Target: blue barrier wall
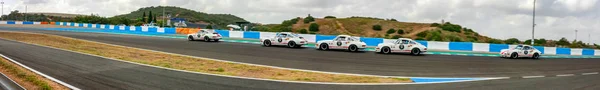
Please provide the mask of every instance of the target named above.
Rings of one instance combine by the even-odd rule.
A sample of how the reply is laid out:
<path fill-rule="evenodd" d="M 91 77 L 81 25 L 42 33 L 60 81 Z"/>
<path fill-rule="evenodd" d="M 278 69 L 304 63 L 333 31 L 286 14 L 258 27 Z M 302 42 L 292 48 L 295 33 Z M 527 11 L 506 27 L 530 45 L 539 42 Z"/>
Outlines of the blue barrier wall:
<path fill-rule="evenodd" d="M 503 49 L 508 49 L 509 47 L 509 45 L 505 44 L 489 44 L 489 51 L 492 52 L 499 52 Z"/>
<path fill-rule="evenodd" d="M 328 35 L 324 35 L 316 34 L 318 35 L 314 35 L 316 36 L 315 39 L 317 42 L 323 40 L 331 40 L 335 38 L 337 36 Z"/>
<path fill-rule="evenodd" d="M 229 37 L 229 31 L 227 30 L 216 30 L 214 31 L 218 33 L 223 37 Z"/>
<path fill-rule="evenodd" d="M 23 24 L 34 24 L 34 22 L 23 22 Z"/>
<path fill-rule="evenodd" d="M 80 27 L 83 27 L 83 23 L 78 23 L 79 28 Z"/>
<path fill-rule="evenodd" d="M 138 32 L 142 32 L 142 28 L 139 26 L 135 26 L 135 31 Z"/>
<path fill-rule="evenodd" d="M 380 43 L 383 43 L 383 38 L 374 38 L 362 37 L 359 39 L 367 44 L 367 46 L 376 46 Z"/>
<path fill-rule="evenodd" d="M 148 28 L 148 32 L 157 33 L 157 28 Z"/>
<path fill-rule="evenodd" d="M 105 25 L 104 28 L 105 29 L 109 30 L 110 28 L 111 27 L 107 24 L 103 24 Z"/>
<path fill-rule="evenodd" d="M 418 40 L 414 40 L 417 42 L 427 47 L 428 47 L 428 45 L 427 41 Z"/>
<path fill-rule="evenodd" d="M 256 39 L 260 39 L 260 32 L 243 32 L 243 38 L 249 38 Z"/>
<path fill-rule="evenodd" d="M 87 27 L 90 28 L 94 25 L 91 24 L 87 24 Z"/>
<path fill-rule="evenodd" d="M 165 32 L 164 30 L 164 33 L 169 34 L 176 34 L 176 28 L 164 28 Z"/>
<path fill-rule="evenodd" d="M 132 26 L 126 26 L 125 25 L 124 30 L 129 31 L 130 31 L 130 27 Z"/>
<path fill-rule="evenodd" d="M 556 48 L 556 54 L 561 54 L 570 55 L 571 53 L 571 52 L 570 48 Z"/>
<path fill-rule="evenodd" d="M 66 22 L 62 22 L 63 24 L 63 26 L 67 26 L 68 23 Z"/>
<path fill-rule="evenodd" d="M 101 24 L 96 24 L 96 28 L 101 28 Z"/>
<path fill-rule="evenodd" d="M 13 21 L 7 21 L 7 24 L 17 24 Z"/>
<path fill-rule="evenodd" d="M 472 51 L 473 45 L 471 42 L 449 42 L 449 49 L 452 50 L 459 50 Z"/>
<path fill-rule="evenodd" d="M 544 46 L 532 46 L 541 52 L 543 54 L 545 54 L 545 50 Z"/>
<path fill-rule="evenodd" d="M 582 54 L 583 55 L 588 55 L 592 56 L 596 53 L 595 52 L 593 49 L 583 49 Z"/>

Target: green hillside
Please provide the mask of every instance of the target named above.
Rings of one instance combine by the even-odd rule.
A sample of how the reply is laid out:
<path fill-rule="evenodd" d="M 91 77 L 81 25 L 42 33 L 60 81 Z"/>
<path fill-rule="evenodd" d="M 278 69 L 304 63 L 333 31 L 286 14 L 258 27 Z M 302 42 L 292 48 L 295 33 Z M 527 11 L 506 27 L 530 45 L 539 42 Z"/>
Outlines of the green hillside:
<path fill-rule="evenodd" d="M 147 7 L 141 8 L 128 14 L 118 15 L 114 17 L 122 17 L 130 19 L 141 19 L 141 18 L 145 12 L 148 17 L 149 14 L 147 13 L 152 12 L 153 16 L 158 16 L 158 20 L 163 19 L 159 16 L 162 16 L 163 9 L 164 7 L 165 14 L 170 14 L 173 16 L 170 18 L 183 18 L 187 20 L 187 22 L 203 24 L 214 24 L 223 27 L 229 24 L 235 24 L 233 23 L 238 22 L 247 21 L 242 18 L 229 14 L 210 14 L 183 8 L 171 6 L 160 6 L 156 7 L 152 6 L 153 7 Z"/>

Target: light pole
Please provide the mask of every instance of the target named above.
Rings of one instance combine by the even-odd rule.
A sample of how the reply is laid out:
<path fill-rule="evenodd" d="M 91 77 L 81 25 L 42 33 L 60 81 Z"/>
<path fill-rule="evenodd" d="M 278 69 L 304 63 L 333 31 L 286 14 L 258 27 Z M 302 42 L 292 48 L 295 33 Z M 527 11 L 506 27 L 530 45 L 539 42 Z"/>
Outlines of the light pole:
<path fill-rule="evenodd" d="M 535 33 L 534 35 L 535 31 L 535 25 L 536 27 L 535 20 L 535 8 L 536 0 L 534 0 L 533 5 L 533 13 L 532 28 L 532 32 L 531 45 L 534 45 L 534 41 Z"/>

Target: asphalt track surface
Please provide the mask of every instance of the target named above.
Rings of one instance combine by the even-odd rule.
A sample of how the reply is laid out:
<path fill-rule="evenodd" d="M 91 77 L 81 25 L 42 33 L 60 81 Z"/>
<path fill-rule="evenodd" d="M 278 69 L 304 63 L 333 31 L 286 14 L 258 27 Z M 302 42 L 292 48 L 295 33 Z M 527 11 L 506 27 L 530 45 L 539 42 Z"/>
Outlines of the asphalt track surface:
<path fill-rule="evenodd" d="M 529 60 L 525 59 L 511 60 L 496 58 L 435 55 L 419 56 L 395 55 L 380 55 L 369 52 L 357 53 L 352 53 L 341 51 L 319 51 L 311 49 L 295 49 L 272 47 L 263 47 L 253 44 L 247 44 L 220 42 L 216 43 L 204 42 L 190 42 L 178 39 L 105 34 L 30 30 L 26 32 L 33 32 L 53 34 L 114 44 L 176 53 L 243 62 L 284 67 L 324 71 L 384 75 L 419 76 L 445 76 L 460 77 L 498 75 L 504 76 L 508 75 L 526 73 L 525 75 L 536 75 L 593 72 L 598 70 L 598 59 L 557 59 Z M 3 41 L 0 44 L 0 52 L 35 69 L 65 81 L 81 88 L 85 87 L 93 89 L 104 88 L 137 89 L 199 89 L 319 89 L 472 89 L 476 90 L 487 89 L 586 89 L 594 90 L 599 88 L 600 77 L 596 75 L 561 77 L 551 77 L 528 79 L 509 79 L 454 83 L 417 85 L 356 86 L 338 85 L 315 85 L 278 83 L 266 81 L 260 81 L 233 79 L 213 76 L 183 73 L 147 67 L 107 60 L 101 58 L 28 45 Z M 276 55 L 288 56 L 293 58 L 282 58 Z M 183 44 L 191 44 L 193 45 L 173 46 Z M 282 53 L 295 54 L 299 55 L 287 55 Z M 302 53 L 316 56 L 306 56 Z M 41 60 L 56 60 L 54 61 L 39 61 Z M 501 72 L 505 69 L 511 72 Z M 537 68 L 535 72 L 532 68 Z M 545 69 L 541 67 L 552 68 Z M 378 58 L 367 59 L 373 57 Z"/>
<path fill-rule="evenodd" d="M 600 72 L 600 59 L 595 58 L 581 59 L 542 59 L 538 60 L 526 59 L 508 59 L 492 57 L 461 56 L 439 55 L 412 56 L 399 54 L 397 55 L 384 55 L 371 52 L 361 52 L 357 53 L 342 51 L 321 51 L 310 48 L 297 48 L 297 49 L 281 47 L 264 47 L 259 45 L 253 44 L 222 42 L 213 42 L 189 41 L 182 39 L 165 38 L 109 34 L 53 31 L 37 30 L 19 30 L 21 31 L 42 33 L 58 35 L 125 46 L 156 50 L 187 55 L 204 57 L 241 62 L 282 67 L 322 71 L 333 72 L 352 73 L 378 75 L 397 76 L 430 77 L 517 77 L 526 76 L 549 75 L 594 72 Z"/>

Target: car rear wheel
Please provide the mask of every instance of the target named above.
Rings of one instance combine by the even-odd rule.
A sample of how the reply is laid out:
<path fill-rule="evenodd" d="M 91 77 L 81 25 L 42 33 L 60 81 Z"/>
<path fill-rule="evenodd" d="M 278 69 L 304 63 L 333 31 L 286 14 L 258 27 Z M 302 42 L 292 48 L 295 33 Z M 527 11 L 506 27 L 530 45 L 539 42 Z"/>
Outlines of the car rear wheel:
<path fill-rule="evenodd" d="M 288 43 L 288 47 L 293 48 L 297 47 L 295 43 L 296 42 L 291 41 L 289 42 Z"/>
<path fill-rule="evenodd" d="M 348 48 L 349 51 L 354 52 L 358 51 L 358 47 L 355 45 L 350 45 Z"/>
<path fill-rule="evenodd" d="M 204 41 L 209 42 L 210 40 L 210 38 L 206 36 L 204 37 Z"/>
<path fill-rule="evenodd" d="M 329 49 L 328 45 L 323 43 L 323 45 L 322 43 L 319 47 L 319 49 L 324 50 L 328 50 Z"/>
<path fill-rule="evenodd" d="M 534 59 L 539 59 L 540 55 L 537 53 L 536 53 L 531 57 Z"/>
<path fill-rule="evenodd" d="M 415 48 L 411 50 L 411 54 L 417 56 L 418 54 L 419 56 L 421 52 L 420 51 L 418 48 Z"/>
<path fill-rule="evenodd" d="M 264 46 L 268 47 L 271 46 L 271 42 L 269 40 L 265 40 L 263 43 L 263 47 Z"/>
<path fill-rule="evenodd" d="M 194 38 L 192 36 L 188 36 L 188 40 L 190 41 L 194 41 Z"/>
<path fill-rule="evenodd" d="M 386 54 L 387 54 L 391 53 L 391 49 L 388 47 L 384 47 L 383 49 L 382 47 L 381 53 Z"/>

